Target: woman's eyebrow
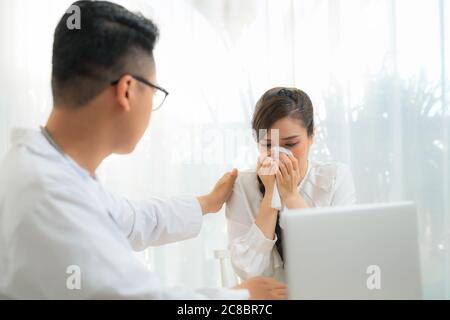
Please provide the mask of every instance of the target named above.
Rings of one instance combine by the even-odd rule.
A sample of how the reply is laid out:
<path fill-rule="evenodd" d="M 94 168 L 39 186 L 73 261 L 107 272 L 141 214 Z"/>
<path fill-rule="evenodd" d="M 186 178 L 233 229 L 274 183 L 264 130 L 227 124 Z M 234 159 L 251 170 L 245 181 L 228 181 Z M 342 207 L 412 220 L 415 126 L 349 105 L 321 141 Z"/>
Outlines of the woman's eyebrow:
<path fill-rule="evenodd" d="M 282 140 L 288 140 L 292 139 L 297 138 L 300 136 L 298 135 L 293 135 L 295 136 L 291 136 L 282 138 Z"/>

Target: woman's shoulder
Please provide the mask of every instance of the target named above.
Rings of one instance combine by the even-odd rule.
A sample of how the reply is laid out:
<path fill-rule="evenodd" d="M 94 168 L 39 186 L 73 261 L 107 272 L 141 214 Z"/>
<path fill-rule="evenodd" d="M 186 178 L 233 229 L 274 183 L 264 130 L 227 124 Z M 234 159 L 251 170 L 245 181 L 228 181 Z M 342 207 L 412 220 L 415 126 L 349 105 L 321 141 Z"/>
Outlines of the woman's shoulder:
<path fill-rule="evenodd" d="M 257 207 L 262 199 L 262 195 L 260 191 L 258 177 L 256 171 L 251 169 L 249 170 L 242 170 L 238 172 L 238 175 L 233 187 L 232 197 L 243 199 L 248 202 Z"/>
<path fill-rule="evenodd" d="M 259 208 L 262 196 L 259 190 L 259 185 L 256 172 L 255 170 L 244 170 L 239 172 L 233 187 L 233 191 L 230 197 L 227 201 L 226 212 L 225 210 L 226 217 L 230 220 L 246 224 L 251 224 L 254 220 Z"/>
<path fill-rule="evenodd" d="M 257 176 L 256 171 L 251 169 L 246 169 L 248 170 L 243 170 L 238 172 L 238 175 L 236 179 L 234 187 L 236 188 L 237 187 L 241 188 L 245 190 L 259 190 L 259 185 Z"/>
<path fill-rule="evenodd" d="M 348 165 L 340 162 L 327 162 L 315 161 L 311 161 L 310 163 L 311 169 L 311 173 L 312 173 L 329 176 L 330 177 L 335 177 L 338 175 L 350 170 Z"/>
<path fill-rule="evenodd" d="M 343 163 L 339 162 L 328 162 L 314 161 L 310 161 L 310 168 L 309 173 L 307 178 L 311 183 L 317 187 L 330 191 L 335 186 L 337 181 L 342 179 L 348 176 L 350 172 L 349 166 Z"/>

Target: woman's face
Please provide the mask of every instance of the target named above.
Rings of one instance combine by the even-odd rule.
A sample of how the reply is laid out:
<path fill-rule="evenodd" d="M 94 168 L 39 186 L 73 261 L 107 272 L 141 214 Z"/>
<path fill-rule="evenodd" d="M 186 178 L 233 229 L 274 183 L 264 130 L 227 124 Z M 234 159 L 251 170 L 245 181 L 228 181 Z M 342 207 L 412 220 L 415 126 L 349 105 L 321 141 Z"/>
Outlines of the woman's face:
<path fill-rule="evenodd" d="M 258 145 L 261 155 L 265 155 L 271 156 L 271 148 L 278 145 L 290 150 L 299 163 L 301 167 L 305 167 L 307 162 L 310 146 L 312 145 L 314 136 L 308 136 L 307 131 L 300 120 L 288 117 L 277 120 L 268 131 L 267 135 L 261 139 Z M 272 141 L 272 138 L 276 138 L 276 133 L 278 130 L 279 144 L 275 141 Z"/>

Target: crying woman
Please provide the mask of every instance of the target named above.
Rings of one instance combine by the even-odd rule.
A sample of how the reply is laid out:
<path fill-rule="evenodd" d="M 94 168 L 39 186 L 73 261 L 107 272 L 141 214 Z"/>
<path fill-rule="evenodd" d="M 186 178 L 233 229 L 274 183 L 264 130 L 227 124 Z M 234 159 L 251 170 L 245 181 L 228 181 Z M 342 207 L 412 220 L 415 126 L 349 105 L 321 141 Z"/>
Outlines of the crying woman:
<path fill-rule="evenodd" d="M 346 165 L 338 163 L 323 163 L 309 160 L 309 150 L 314 141 L 315 130 L 313 105 L 308 95 L 300 89 L 278 87 L 269 90 L 260 98 L 256 105 L 252 121 L 252 127 L 255 133 L 266 131 L 266 135 L 256 135 L 260 155 L 255 166 L 256 170 L 240 172 L 234 185 L 233 192 L 227 203 L 226 212 L 231 259 L 234 269 L 241 279 L 245 279 L 256 276 L 273 276 L 279 280 L 284 281 L 282 229 L 279 223 L 279 210 L 273 208 L 272 201 L 274 190 L 278 193 L 283 206 L 290 209 L 350 205 L 355 203 L 355 190 L 351 172 Z M 287 149 L 291 152 L 281 153 L 274 157 L 274 145 Z M 278 141 L 270 141 L 275 135 Z"/>

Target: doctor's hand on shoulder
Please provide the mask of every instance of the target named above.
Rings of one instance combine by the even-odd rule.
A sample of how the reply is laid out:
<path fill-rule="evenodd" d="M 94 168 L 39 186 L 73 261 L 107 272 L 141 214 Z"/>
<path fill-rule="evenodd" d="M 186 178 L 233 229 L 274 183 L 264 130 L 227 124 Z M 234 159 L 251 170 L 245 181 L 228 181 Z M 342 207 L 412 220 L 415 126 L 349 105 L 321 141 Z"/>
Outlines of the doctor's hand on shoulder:
<path fill-rule="evenodd" d="M 233 170 L 224 174 L 217 182 L 213 188 L 211 192 L 206 195 L 197 197 L 198 200 L 202 209 L 203 214 L 211 213 L 215 213 L 219 211 L 230 196 L 232 192 L 233 186 L 238 174 L 237 168 Z"/>

